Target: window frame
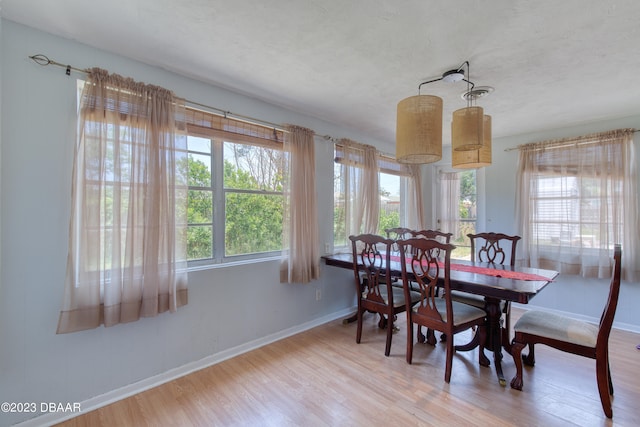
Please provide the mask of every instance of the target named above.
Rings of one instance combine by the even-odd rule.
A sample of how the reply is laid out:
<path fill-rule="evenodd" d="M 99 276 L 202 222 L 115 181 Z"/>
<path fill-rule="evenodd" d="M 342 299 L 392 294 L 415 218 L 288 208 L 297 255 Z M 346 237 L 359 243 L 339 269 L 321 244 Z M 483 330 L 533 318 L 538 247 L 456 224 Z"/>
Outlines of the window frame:
<path fill-rule="evenodd" d="M 187 106 L 187 138 L 192 137 L 204 138 L 210 141 L 210 153 L 190 149 L 187 142 L 187 149 L 188 155 L 194 154 L 209 156 L 210 161 L 209 166 L 211 174 L 211 187 L 188 186 L 188 190 L 212 191 L 211 245 L 212 251 L 212 258 L 188 259 L 188 268 L 202 268 L 226 265 L 240 262 L 279 258 L 282 253 L 282 247 L 276 250 L 232 255 L 226 255 L 226 194 L 280 195 L 284 198 L 284 191 L 276 191 L 257 189 L 248 189 L 226 188 L 224 181 L 224 149 L 225 143 L 238 144 L 283 151 L 283 131 L 276 129 L 230 118 L 210 112 Z M 188 223 L 187 227 L 203 225 L 208 227 L 210 223 Z"/>
<path fill-rule="evenodd" d="M 467 169 L 461 169 L 443 165 L 434 167 L 432 202 L 432 215 L 436 230 L 441 228 L 440 207 L 442 202 L 441 193 L 441 181 L 439 177 L 440 172 L 449 172 L 464 173 L 474 169 L 475 172 L 475 184 L 476 212 L 475 221 L 464 220 L 458 217 L 458 223 L 468 223 L 475 222 L 475 233 L 485 228 L 485 172 L 484 168 Z M 465 238 L 465 245 L 455 243 L 455 235 L 450 242 L 458 247 L 452 255 L 452 259 L 469 259 L 470 256 L 461 258 L 456 254 L 460 252 L 458 248 L 468 248 L 470 252 L 470 242 Z M 463 196 L 461 191 L 459 203 Z M 447 233 L 448 230 L 441 230 Z"/>
<path fill-rule="evenodd" d="M 376 157 L 378 178 L 380 184 L 380 174 L 392 175 L 400 177 L 399 189 L 400 205 L 399 213 L 400 217 L 400 226 L 407 223 L 407 192 L 408 180 L 410 174 L 406 166 L 396 161 L 392 156 L 377 151 Z M 336 190 L 339 189 L 344 198 L 344 182 L 345 176 L 348 180 L 347 166 L 357 166 L 362 163 L 362 159 L 357 157 L 351 158 L 346 157 L 340 143 L 335 143 L 334 148 L 333 181 L 332 191 L 333 197 L 332 211 L 335 219 L 336 201 Z M 332 242 L 333 252 L 338 252 L 349 251 L 351 247 L 347 235 L 344 244 L 336 244 L 336 224 L 334 219 L 332 230 Z M 337 167 L 340 171 L 340 180 L 339 185 L 336 181 L 336 177 Z M 379 193 L 379 204 L 381 195 Z M 382 215 L 382 208 L 379 213 Z"/>
<path fill-rule="evenodd" d="M 583 211 L 582 206 L 587 199 L 595 199 L 599 201 L 600 197 L 588 196 L 582 183 L 583 179 L 589 179 L 589 176 L 576 170 L 575 173 L 561 174 L 551 171 L 544 173 L 539 173 L 535 176 L 531 176 L 528 183 L 531 189 L 529 220 L 530 228 L 527 232 L 533 240 L 541 241 L 540 232 L 538 225 L 542 224 L 555 225 L 560 230 L 558 243 L 551 242 L 545 243 L 538 243 L 537 250 L 540 254 L 551 254 L 559 248 L 568 253 L 573 253 L 577 256 L 591 255 L 596 257 L 600 250 L 600 246 L 586 246 L 584 237 L 589 235 L 583 234 L 580 225 L 591 224 L 595 226 L 601 226 L 602 220 L 596 221 L 584 221 L 581 216 L 579 220 L 558 219 L 554 221 L 549 219 L 540 219 L 533 213 L 537 210 L 544 210 L 540 206 L 540 201 L 553 199 L 563 204 L 570 203 L 578 206 L 573 213 L 580 215 Z M 569 194 L 569 191 L 564 190 L 558 195 L 554 197 L 540 197 L 540 190 L 534 190 L 540 187 L 540 182 L 547 179 L 558 179 L 563 182 L 569 179 L 576 180 L 576 194 Z M 567 228 L 578 228 L 577 240 L 581 241 L 576 246 L 572 242 L 576 240 L 572 235 L 568 244 L 562 243 L 563 231 Z M 623 179 L 614 179 L 610 177 L 606 181 L 613 191 L 621 192 L 624 184 Z M 606 222 L 607 229 L 617 225 L 621 236 L 624 232 L 624 223 L 612 224 L 610 220 Z M 614 199 L 611 194 L 607 199 L 609 204 L 613 203 Z M 609 244 L 608 249 L 613 250 L 614 244 Z"/>

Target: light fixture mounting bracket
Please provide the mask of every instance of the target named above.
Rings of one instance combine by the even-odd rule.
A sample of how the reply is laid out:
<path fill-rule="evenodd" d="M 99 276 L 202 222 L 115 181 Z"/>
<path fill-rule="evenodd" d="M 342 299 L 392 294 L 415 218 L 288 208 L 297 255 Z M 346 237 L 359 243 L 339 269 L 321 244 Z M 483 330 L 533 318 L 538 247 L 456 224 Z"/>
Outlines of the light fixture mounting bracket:
<path fill-rule="evenodd" d="M 461 69 L 455 69 L 447 71 L 442 75 L 442 80 L 446 82 L 458 82 L 464 79 L 465 75 L 464 70 L 460 68 Z"/>
<path fill-rule="evenodd" d="M 463 81 L 467 83 L 467 92 L 473 89 L 475 85 L 474 83 L 465 78 L 465 72 L 464 67 L 467 66 L 467 76 L 469 73 L 469 61 L 465 61 L 456 69 L 449 70 L 443 73 L 441 77 L 423 82 L 419 84 L 418 88 L 418 92 L 420 95 L 420 90 L 423 85 L 440 81 L 444 81 L 449 83 L 453 83 Z"/>

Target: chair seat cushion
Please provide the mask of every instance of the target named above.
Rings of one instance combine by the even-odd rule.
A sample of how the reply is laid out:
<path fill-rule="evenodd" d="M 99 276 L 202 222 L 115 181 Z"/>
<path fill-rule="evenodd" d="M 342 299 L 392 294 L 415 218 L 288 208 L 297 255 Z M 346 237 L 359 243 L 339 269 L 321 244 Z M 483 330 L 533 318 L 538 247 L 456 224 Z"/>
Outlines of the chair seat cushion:
<path fill-rule="evenodd" d="M 585 346 L 595 348 L 599 329 L 597 325 L 573 319 L 558 314 L 532 310 L 523 314 L 513 327 L 516 332 L 521 332 Z"/>
<path fill-rule="evenodd" d="M 486 314 L 484 310 L 465 304 L 452 301 L 453 317 L 453 321 L 454 325 L 458 325 L 481 318 L 485 318 Z M 443 321 L 446 321 L 447 315 L 446 299 L 435 298 L 436 307 Z M 414 307 L 414 311 L 417 311 L 417 307 Z"/>
<path fill-rule="evenodd" d="M 461 291 L 451 290 L 451 297 L 453 301 L 455 301 L 474 306 L 475 307 L 485 309 L 485 298 L 482 296 Z M 500 309 L 503 310 L 506 302 L 504 301 L 500 301 Z"/>
<path fill-rule="evenodd" d="M 405 300 L 404 289 L 398 287 L 392 286 L 392 290 L 393 296 L 394 307 L 400 307 L 405 305 Z M 380 285 L 380 290 L 382 297 L 386 304 L 388 304 L 388 296 L 387 292 L 386 285 Z M 410 291 L 411 301 L 412 304 L 419 301 L 421 298 L 421 294 L 418 292 Z"/>
<path fill-rule="evenodd" d="M 479 308 L 484 309 L 485 305 L 485 300 L 483 296 L 481 296 L 461 291 L 451 290 L 451 300 L 473 306 Z"/>

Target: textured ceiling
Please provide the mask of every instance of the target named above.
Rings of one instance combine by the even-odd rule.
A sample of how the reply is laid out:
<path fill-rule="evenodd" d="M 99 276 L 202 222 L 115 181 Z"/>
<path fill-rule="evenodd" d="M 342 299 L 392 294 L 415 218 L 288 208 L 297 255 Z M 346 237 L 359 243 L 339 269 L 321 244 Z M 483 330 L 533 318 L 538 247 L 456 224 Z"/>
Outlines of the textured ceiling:
<path fill-rule="evenodd" d="M 394 0 L 259 0 L 252 1 L 193 0 L 2 0 L 1 13 L 4 18 L 131 58 L 357 130 L 376 139 L 394 143 L 397 101 L 416 94 L 420 82 L 437 77 L 467 60 L 471 63 L 470 78 L 477 85 L 495 87 L 495 92 L 478 102 L 493 119 L 493 137 L 506 136 L 640 114 L 640 80 L 633 75 L 640 67 L 640 0 L 498 0 L 484 1 Z M 444 97 L 444 130 L 448 130 L 452 111 L 466 105 L 460 96 L 467 85 L 438 82 L 423 86 L 421 93 Z"/>

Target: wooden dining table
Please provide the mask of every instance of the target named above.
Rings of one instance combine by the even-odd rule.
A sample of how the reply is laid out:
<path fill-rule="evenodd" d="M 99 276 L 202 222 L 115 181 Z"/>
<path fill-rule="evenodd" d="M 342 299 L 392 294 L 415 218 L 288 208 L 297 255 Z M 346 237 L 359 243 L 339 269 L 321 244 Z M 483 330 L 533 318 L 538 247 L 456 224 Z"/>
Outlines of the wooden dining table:
<path fill-rule="evenodd" d="M 506 301 L 526 304 L 556 278 L 558 271 L 523 267 L 459 260 L 451 260 L 450 287 L 455 290 L 483 296 L 485 300 L 485 310 L 487 314 L 487 340 L 485 347 L 494 353 L 494 364 L 499 381 L 502 386 L 506 386 L 506 381 L 502 369 L 502 349 L 510 353 L 511 349 L 509 342 L 502 342 L 501 325 L 501 302 Z M 353 270 L 353 261 L 351 253 L 341 253 L 321 256 L 326 265 Z M 393 275 L 401 276 L 401 265 L 398 257 L 392 256 L 390 268 Z M 462 346 L 463 351 L 471 347 Z M 407 271 L 411 280 L 410 267 Z"/>

